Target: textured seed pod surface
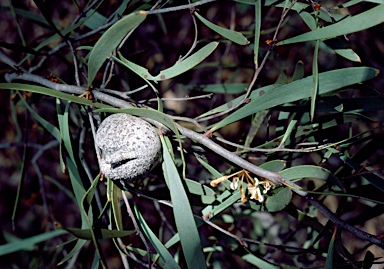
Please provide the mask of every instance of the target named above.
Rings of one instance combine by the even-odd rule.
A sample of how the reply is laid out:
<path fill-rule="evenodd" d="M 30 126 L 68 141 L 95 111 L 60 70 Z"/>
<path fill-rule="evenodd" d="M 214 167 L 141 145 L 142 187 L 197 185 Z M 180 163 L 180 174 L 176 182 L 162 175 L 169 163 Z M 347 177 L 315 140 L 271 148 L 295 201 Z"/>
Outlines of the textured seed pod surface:
<path fill-rule="evenodd" d="M 100 167 L 103 174 L 108 177 L 114 180 L 129 181 L 134 179 L 150 171 L 158 163 L 161 152 L 161 142 L 155 129 L 146 121 L 137 117 L 128 114 L 118 113 L 109 116 L 101 123 L 97 131 L 95 140 L 97 147 L 101 149 L 101 154 Z"/>

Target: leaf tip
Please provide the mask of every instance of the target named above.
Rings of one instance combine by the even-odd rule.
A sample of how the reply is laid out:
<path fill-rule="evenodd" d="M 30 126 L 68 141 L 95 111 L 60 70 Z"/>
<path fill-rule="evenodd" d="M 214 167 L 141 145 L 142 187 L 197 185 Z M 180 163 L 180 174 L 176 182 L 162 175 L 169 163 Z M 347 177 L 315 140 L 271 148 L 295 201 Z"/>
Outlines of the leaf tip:
<path fill-rule="evenodd" d="M 146 17 L 148 13 L 145 11 L 141 11 L 143 10 L 137 12 L 138 15 L 143 15 L 141 16 Z"/>

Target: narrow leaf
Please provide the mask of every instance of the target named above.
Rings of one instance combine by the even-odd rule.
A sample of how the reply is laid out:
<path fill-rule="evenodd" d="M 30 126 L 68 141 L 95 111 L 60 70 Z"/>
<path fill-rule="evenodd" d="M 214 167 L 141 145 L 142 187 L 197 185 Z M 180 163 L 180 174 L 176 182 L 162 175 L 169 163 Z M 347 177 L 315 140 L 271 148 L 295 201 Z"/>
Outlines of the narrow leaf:
<path fill-rule="evenodd" d="M 202 214 L 205 218 L 212 218 L 220 213 L 229 207 L 238 202 L 241 198 L 240 192 L 238 191 L 231 192 L 227 190 L 226 191 L 219 195 L 215 201 L 215 202 L 203 209 Z"/>
<path fill-rule="evenodd" d="M 172 268 L 170 269 L 176 268 L 174 269 L 180 268 L 178 264 L 177 264 L 175 260 L 164 245 L 162 243 L 156 236 L 147 224 L 145 220 L 138 210 L 137 211 L 137 207 L 135 207 L 135 213 L 140 224 L 144 232 L 147 237 L 151 242 L 153 246 L 164 261 L 163 267 L 166 268 Z"/>
<path fill-rule="evenodd" d="M 242 95 L 227 103 L 213 109 L 197 117 L 197 118 L 201 118 L 217 113 L 219 113 L 228 109 L 236 105 L 243 100 L 244 96 Z M 256 89 L 251 91 L 250 99 L 253 100 L 258 97 L 263 95 L 274 89 L 279 87 L 281 85 L 274 84 L 270 85 Z"/>
<path fill-rule="evenodd" d="M 202 92 L 206 92 L 222 94 L 241 94 L 245 93 L 249 84 L 243 83 L 227 83 L 223 84 L 217 84 L 197 85 L 181 85 L 183 89 L 188 90 L 201 90 Z"/>
<path fill-rule="evenodd" d="M 59 99 L 73 102 L 79 104 L 85 105 L 93 107 L 104 108 L 111 108 L 112 106 L 96 102 L 93 102 L 84 98 L 80 98 L 76 96 L 55 90 L 41 86 L 25 84 L 17 83 L 0 83 L 0 87 L 1 89 L 5 89 L 23 91 L 33 92 L 41 94 L 48 96 L 59 98 Z"/>
<path fill-rule="evenodd" d="M 0 245 L 0 256 L 1 256 L 18 251 L 28 248 L 37 244 L 41 242 L 46 241 L 54 237 L 61 235 L 68 233 L 67 232 L 63 230 L 56 230 L 52 231 L 41 234 L 24 239 L 2 245 Z"/>
<path fill-rule="evenodd" d="M 90 54 L 88 65 L 89 68 L 88 73 L 88 86 L 91 86 L 94 79 L 98 71 L 102 65 L 109 56 L 113 50 L 115 50 L 120 43 L 123 39 L 128 33 L 130 31 L 143 22 L 146 17 L 146 12 L 140 11 L 130 14 L 117 22 L 106 31 L 96 43 Z"/>
<path fill-rule="evenodd" d="M 175 220 L 184 254 L 189 269 L 200 268 L 206 268 L 205 258 L 203 253 L 199 235 L 193 215 L 188 198 L 185 191 L 184 187 L 176 167 L 169 152 L 168 151 L 164 137 L 162 135 L 161 139 L 163 147 L 163 159 L 164 157 L 163 167 L 164 175 L 171 184 L 169 185 Z"/>
<path fill-rule="evenodd" d="M 169 79 L 177 76 L 191 69 L 201 62 L 206 58 L 217 48 L 218 42 L 211 42 L 193 54 L 182 61 L 177 63 L 174 65 L 166 69 L 161 71 L 157 76 L 152 76 L 147 69 L 132 62 L 126 59 L 119 53 L 120 59 L 114 58 L 116 60 L 120 63 L 127 67 L 141 77 L 148 80 L 159 81 Z"/>
<path fill-rule="evenodd" d="M 292 77 L 292 81 L 300 80 L 301 79 L 304 77 L 304 64 L 301 60 L 297 62 L 294 73 Z"/>
<path fill-rule="evenodd" d="M 212 127 L 211 131 L 214 131 L 227 125 L 251 115 L 259 111 L 272 108 L 272 107 L 310 97 L 312 93 L 310 89 L 313 87 L 313 76 L 309 76 L 309 77 L 286 84 L 276 88 L 262 95 L 255 98 L 250 97 L 252 101 L 230 115 Z M 376 69 L 368 67 L 352 67 L 354 68 L 349 68 L 334 70 L 322 73 L 319 74 L 319 95 L 326 94 L 346 86 L 361 82 L 375 77 L 378 73 Z"/>
<path fill-rule="evenodd" d="M 270 269 L 276 269 L 280 268 L 270 263 L 263 259 L 259 258 L 251 253 L 249 253 L 245 255 L 242 258 L 249 263 L 253 265 L 259 267 L 257 268 Z"/>
<path fill-rule="evenodd" d="M 384 5 L 378 5 L 378 6 L 354 16 L 347 18 L 329 26 L 325 27 L 287 39 L 276 44 L 278 45 L 282 45 L 294 43 L 310 41 L 312 40 L 327 39 L 352 33 L 364 30 L 382 23 L 384 22 L 384 18 L 382 14 L 384 14 Z"/>
<path fill-rule="evenodd" d="M 249 44 L 249 41 L 239 32 L 234 31 L 226 28 L 221 27 L 209 21 L 203 17 L 195 11 L 194 13 L 198 19 L 208 27 L 219 34 L 237 44 L 241 45 L 245 45 Z"/>
<path fill-rule="evenodd" d="M 297 166 L 286 169 L 280 172 L 285 178 L 290 180 L 295 181 L 305 178 L 314 178 L 321 179 L 327 181 L 328 181 L 334 185 L 337 185 L 340 189 L 344 190 L 344 187 L 338 178 L 334 175 L 328 170 L 322 167 L 313 165 L 299 165 L 301 166 Z"/>
<path fill-rule="evenodd" d="M 359 56 L 356 52 L 351 49 L 347 48 L 348 49 L 334 49 L 335 53 L 351 61 L 358 62 L 359 62 L 360 64 L 361 60 Z"/>
<path fill-rule="evenodd" d="M 288 188 L 284 187 L 276 191 L 273 196 L 268 197 L 266 201 L 265 206 L 268 212 L 274 212 L 282 210 L 289 204 L 292 198 L 292 190 Z"/>
<path fill-rule="evenodd" d="M 110 192 L 111 198 L 111 204 L 113 212 L 113 216 L 114 218 L 115 224 L 118 230 L 122 230 L 123 228 L 123 221 L 120 203 L 121 203 L 122 197 L 121 189 L 111 182 L 112 180 L 108 178 L 108 183 L 111 189 L 111 194 Z"/>
<path fill-rule="evenodd" d="M 316 98 L 318 94 L 319 81 L 318 64 L 318 57 L 319 45 L 320 41 L 318 39 L 316 42 L 313 61 L 312 67 L 313 81 L 312 95 L 311 98 L 311 102 L 310 115 L 311 121 L 313 121 L 315 112 L 316 100 Z"/>
<path fill-rule="evenodd" d="M 260 167 L 269 171 L 275 172 L 279 172 L 285 168 L 286 166 L 286 161 L 282 160 L 273 160 L 264 163 L 260 165 Z"/>
<path fill-rule="evenodd" d="M 137 232 L 133 230 L 131 231 L 122 231 L 114 230 L 100 229 L 96 234 L 96 232 L 91 230 L 92 229 L 85 229 L 65 228 L 63 227 L 64 230 L 78 238 L 88 240 L 92 240 L 93 238 L 93 233 L 94 233 L 97 239 L 102 239 L 119 238 L 131 235 L 135 233 Z"/>
<path fill-rule="evenodd" d="M 261 0 L 256 0 L 255 7 L 255 25 L 254 44 L 254 62 L 257 69 L 259 67 L 258 58 L 259 50 L 259 46 L 261 31 Z"/>
<path fill-rule="evenodd" d="M 327 269 L 331 269 L 335 267 L 333 267 L 334 249 L 335 240 L 336 238 L 337 228 L 335 227 L 330 243 L 328 247 L 328 249 L 325 266 L 324 268 Z"/>
<path fill-rule="evenodd" d="M 81 239 L 77 240 L 76 244 L 72 249 L 58 264 L 59 265 L 60 265 L 71 259 L 74 256 L 80 251 L 87 241 L 87 240 L 86 240 Z"/>

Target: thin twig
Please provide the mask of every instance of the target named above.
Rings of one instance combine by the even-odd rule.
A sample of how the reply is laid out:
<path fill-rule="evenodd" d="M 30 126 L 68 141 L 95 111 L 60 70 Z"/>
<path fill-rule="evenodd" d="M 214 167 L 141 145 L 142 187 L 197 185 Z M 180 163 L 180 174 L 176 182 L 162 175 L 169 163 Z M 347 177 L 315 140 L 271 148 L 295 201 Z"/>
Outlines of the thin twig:
<path fill-rule="evenodd" d="M 197 26 L 196 19 L 193 13 L 191 11 L 190 15 L 191 15 L 194 26 L 194 30 L 195 32 L 193 44 L 191 46 L 189 50 L 184 56 L 179 58 L 176 62 L 175 64 L 179 63 L 189 56 L 192 52 L 196 46 L 197 44 L 198 31 Z"/>
<path fill-rule="evenodd" d="M 116 51 L 120 51 L 120 50 L 128 39 L 131 34 L 135 31 L 138 26 L 136 26 L 131 30 L 129 31 L 120 43 L 117 48 Z M 159 0 L 155 5 L 152 6 L 150 10 L 152 10 L 156 8 L 158 4 Z M 148 12 L 147 13 L 148 15 Z"/>
<path fill-rule="evenodd" d="M 223 63 L 228 55 L 232 46 L 232 42 L 227 42 L 225 46 L 225 50 L 220 59 L 220 64 L 218 65 L 218 69 L 216 73 L 216 83 L 219 84 L 221 83 L 223 67 Z M 229 29 L 233 31 L 235 30 L 235 24 L 236 26 L 235 19 L 235 9 L 231 9 L 230 27 Z"/>
<path fill-rule="evenodd" d="M 152 11 L 147 11 L 147 14 L 158 14 L 170 12 L 187 9 L 192 9 L 198 6 L 212 2 L 214 2 L 217 0 L 203 0 L 201 1 L 189 4 L 182 5 L 174 7 L 160 9 L 150 10 Z"/>
<path fill-rule="evenodd" d="M 41 155 L 47 150 L 51 148 L 55 147 L 59 145 L 59 141 L 55 140 L 52 140 L 46 144 L 41 146 L 37 152 L 35 154 L 31 160 L 31 162 L 36 172 L 38 179 L 38 180 L 40 187 L 40 191 L 43 202 L 44 214 L 49 217 L 49 212 L 46 194 L 45 191 L 43 176 L 41 172 L 40 168 L 37 162 Z"/>
<path fill-rule="evenodd" d="M 126 205 L 127 211 L 137 232 L 145 246 L 147 251 L 148 258 L 149 268 L 151 268 L 151 251 L 142 232 L 141 231 L 139 226 L 137 222 L 134 214 L 131 208 L 124 190 L 122 190 L 122 194 L 124 201 Z"/>
<path fill-rule="evenodd" d="M 70 48 L 72 54 L 73 62 L 75 70 L 75 77 L 76 85 L 78 86 L 82 85 L 81 84 L 79 76 L 79 71 L 77 59 L 76 52 L 74 49 L 73 45 L 72 45 L 71 41 L 67 40 L 67 43 Z"/>
<path fill-rule="evenodd" d="M 160 98 L 160 100 L 165 101 L 185 101 L 199 99 L 210 98 L 208 99 L 212 98 L 213 94 L 214 93 L 210 93 L 208 94 L 197 96 L 192 97 L 188 96 L 183 97 L 167 98 Z M 152 98 L 152 99 L 140 101 L 140 103 L 147 102 L 155 102 L 159 100 L 155 98 Z"/>
<path fill-rule="evenodd" d="M 145 85 L 140 87 L 134 90 L 122 92 L 120 91 L 108 89 L 105 89 L 101 87 L 100 88 L 99 90 L 102 92 L 103 92 L 115 95 L 116 96 L 118 96 L 124 99 L 129 99 L 129 97 L 130 95 L 140 91 L 148 87 L 148 84 Z"/>
<path fill-rule="evenodd" d="M 48 58 L 63 48 L 67 45 L 66 41 L 64 41 L 60 43 L 55 47 L 45 54 L 36 65 L 29 68 L 28 72 L 32 73 L 41 67 Z M 78 41 L 80 41 L 84 39 L 100 32 L 114 24 L 117 21 L 115 20 L 112 21 L 107 23 L 91 31 L 79 36 L 72 39 L 73 42 Z"/>
<path fill-rule="evenodd" d="M 331 146 L 333 146 L 328 144 L 316 147 L 312 147 L 303 149 L 292 149 L 286 148 L 282 145 L 277 146 L 279 147 L 268 149 L 249 147 L 243 146 L 243 145 L 232 142 L 220 137 L 215 137 L 215 139 L 229 145 L 246 150 L 246 151 L 259 152 L 271 153 L 274 152 L 292 152 L 305 153 L 309 153 L 327 148 Z"/>
<path fill-rule="evenodd" d="M 250 84 L 247 91 L 240 102 L 226 110 L 203 118 L 196 117 L 199 122 L 204 121 L 206 121 L 227 114 L 232 111 L 236 109 L 245 103 L 248 99 L 256 82 L 259 75 L 265 64 L 267 59 L 272 51 L 274 46 L 272 41 L 272 43 L 266 53 L 259 67 L 256 66 L 254 75 Z M 273 40 L 275 40 L 280 29 L 281 24 L 288 12 L 293 6 L 297 1 L 298 0 L 294 0 L 290 6 L 290 7 L 285 10 L 284 9 L 279 22 L 279 23 L 275 31 L 273 38 Z"/>
<path fill-rule="evenodd" d="M 172 234 L 176 234 L 176 232 L 174 228 L 172 226 L 162 210 L 161 211 L 160 205 L 158 201 L 159 200 L 153 200 L 153 203 L 159 215 L 161 220 L 162 220 L 163 225 L 165 225 L 169 230 Z"/>
<path fill-rule="evenodd" d="M 104 89 L 108 84 L 112 78 L 113 76 L 113 72 L 115 64 L 115 61 L 111 60 L 109 60 L 105 69 L 102 82 L 100 88 L 100 89 Z"/>
<path fill-rule="evenodd" d="M 351 233 L 361 239 L 372 243 L 384 249 L 384 238 L 380 239 L 377 237 L 353 226 L 342 220 L 338 217 L 323 204 L 311 195 L 307 195 L 307 201 L 317 209 L 319 210 L 326 216 L 338 227 Z"/>
<path fill-rule="evenodd" d="M 180 121 L 188 122 L 192 123 L 196 126 L 201 130 L 205 132 L 207 131 L 202 125 L 195 120 L 187 117 L 175 116 L 170 116 L 173 120 Z"/>

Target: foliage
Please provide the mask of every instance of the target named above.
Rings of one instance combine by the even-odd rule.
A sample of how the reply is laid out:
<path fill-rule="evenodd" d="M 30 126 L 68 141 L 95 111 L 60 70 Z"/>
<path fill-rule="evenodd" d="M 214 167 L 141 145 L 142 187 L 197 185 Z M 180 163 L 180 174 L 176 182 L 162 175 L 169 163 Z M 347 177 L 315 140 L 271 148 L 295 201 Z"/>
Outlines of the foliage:
<path fill-rule="evenodd" d="M 373 53 L 383 48 L 379 32 L 383 31 L 384 3 L 378 0 L 333 2 L 267 0 L 201 1 L 149 1 L 94 2 L 61 1 L 61 7 L 39 0 L 33 3 L 10 1 L 1 5 L 2 25 L 8 25 L 0 45 L 2 103 L 0 161 L 2 174 L 1 191 L 2 233 L 0 249 L 0 263 L 9 267 L 54 267 L 61 265 L 90 268 L 102 267 L 207 268 L 251 267 L 266 268 L 369 268 L 383 263 L 384 248 L 382 220 L 384 183 L 383 168 L 383 80 L 379 69 L 384 56 Z M 100 174 L 98 165 L 99 153 L 92 142 L 98 125 L 109 113 L 127 113 L 144 118 L 158 129 L 163 147 L 162 162 L 149 174 L 132 183 L 124 190 Z"/>

